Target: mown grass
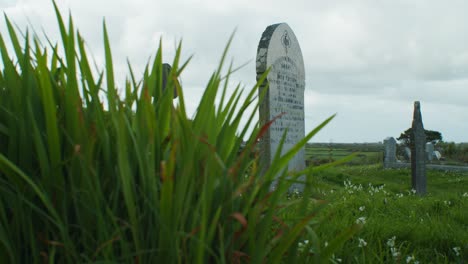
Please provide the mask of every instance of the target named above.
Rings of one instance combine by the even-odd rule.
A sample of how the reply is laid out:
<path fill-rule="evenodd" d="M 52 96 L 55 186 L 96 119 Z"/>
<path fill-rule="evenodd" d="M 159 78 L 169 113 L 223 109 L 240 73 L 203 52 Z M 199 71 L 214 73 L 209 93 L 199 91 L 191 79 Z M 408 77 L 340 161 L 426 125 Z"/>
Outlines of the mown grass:
<path fill-rule="evenodd" d="M 318 198 L 328 201 L 330 206 L 320 213 L 330 219 L 317 227 L 317 235 L 323 239 L 324 247 L 328 237 L 334 236 L 353 221 L 365 221 L 363 230 L 334 254 L 335 262 L 353 263 L 465 263 L 468 259 L 468 173 L 428 171 L 428 194 L 423 197 L 416 196 L 411 189 L 410 177 L 411 173 L 409 169 L 393 170 L 383 170 L 381 165 L 368 165 L 366 166 L 343 166 L 323 171 L 314 176 L 317 192 L 321 193 Z"/>
<path fill-rule="evenodd" d="M 162 80 L 163 68 L 162 46 L 158 48 L 153 60 L 147 65 L 141 78 L 137 78 L 129 64 L 129 77 L 119 93 L 114 77 L 112 52 L 105 23 L 103 26 L 103 42 L 105 53 L 105 68 L 93 70 L 83 41 L 70 16 L 67 27 L 54 2 L 61 39 L 58 44 L 50 40 L 44 46 L 35 35 L 28 32 L 18 32 L 6 17 L 9 41 L 1 33 L 0 46 L 2 65 L 0 72 L 0 260 L 6 263 L 80 263 L 84 262 L 161 263 L 276 263 L 325 262 L 361 225 L 352 223 L 324 249 L 317 247 L 312 258 L 298 254 L 298 239 L 306 233 L 317 246 L 321 243 L 314 227 L 320 222 L 316 215 L 324 207 L 311 198 L 310 175 L 322 168 L 309 168 L 301 172 L 288 172 L 287 163 L 332 117 L 326 120 L 284 155 L 276 155 L 271 165 L 260 174 L 256 145 L 271 123 L 261 126 L 254 120 L 258 106 L 258 89 L 266 75 L 253 87 L 246 91 L 245 100 L 241 100 L 244 90 L 237 86 L 233 94 L 226 94 L 233 67 L 223 68 L 227 50 L 222 54 L 219 66 L 211 75 L 194 117 L 187 117 L 183 90 L 177 81 L 188 63 L 180 61 L 181 45 L 177 49 L 168 78 L 167 87 L 175 87 L 179 98 L 174 102 L 172 89 L 164 89 Z M 303 199 L 292 201 L 285 199 L 289 188 L 302 174 L 306 179 Z M 293 219 L 284 219 L 294 205 L 297 216 Z M 276 176 L 281 177 L 274 191 L 269 189 Z M 241 117 L 247 117 L 247 125 L 240 126 Z M 245 147 L 239 152 L 243 139 L 247 139 Z M 14 47 L 10 55 L 7 43 Z"/>

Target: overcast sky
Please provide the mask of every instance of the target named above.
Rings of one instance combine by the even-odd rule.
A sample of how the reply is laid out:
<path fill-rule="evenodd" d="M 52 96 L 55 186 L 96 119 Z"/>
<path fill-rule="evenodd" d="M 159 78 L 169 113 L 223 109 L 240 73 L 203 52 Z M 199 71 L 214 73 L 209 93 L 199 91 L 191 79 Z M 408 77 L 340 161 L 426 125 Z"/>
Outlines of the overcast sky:
<path fill-rule="evenodd" d="M 441 131 L 445 141 L 468 142 L 468 15 L 468 1 L 460 0 L 443 1 L 433 0 L 355 0 L 337 1 L 309 0 L 305 1 L 183 0 L 160 1 L 126 0 L 56 0 L 64 15 L 71 11 L 75 22 L 99 65 L 103 63 L 102 19 L 106 19 L 119 83 L 124 83 L 127 57 L 139 74 L 149 58 L 155 54 L 159 39 L 163 38 L 165 60 L 170 62 L 174 55 L 174 44 L 183 39 L 183 58 L 194 57 L 181 78 L 190 113 L 194 113 L 209 77 L 216 68 L 223 50 L 232 32 L 237 31 L 228 56 L 238 65 L 251 61 L 234 76 L 234 82 L 241 82 L 248 88 L 255 84 L 255 60 L 258 42 L 264 29 L 271 24 L 286 22 L 293 30 L 301 46 L 305 63 L 306 81 L 305 99 L 306 133 L 335 112 L 338 116 L 312 140 L 316 142 L 378 142 L 389 136 L 397 136 L 411 126 L 413 101 L 420 100 L 425 129 Z M 31 24 L 38 32 L 45 31 L 51 39 L 58 40 L 58 28 L 50 0 L 0 0 L 0 9 L 22 29 Z M 2 36 L 7 32 L 3 21 L 0 26 Z"/>

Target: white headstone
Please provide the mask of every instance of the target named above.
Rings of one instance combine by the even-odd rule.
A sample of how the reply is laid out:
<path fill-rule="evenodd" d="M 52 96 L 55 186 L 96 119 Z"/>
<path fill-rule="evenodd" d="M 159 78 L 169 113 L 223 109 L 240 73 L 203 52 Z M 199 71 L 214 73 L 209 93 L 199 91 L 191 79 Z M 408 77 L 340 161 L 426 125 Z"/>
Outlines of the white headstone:
<path fill-rule="evenodd" d="M 288 151 L 305 136 L 304 115 L 304 100 L 305 78 L 304 63 L 301 50 L 297 39 L 290 27 L 285 23 L 269 25 L 263 33 L 258 46 L 256 65 L 257 77 L 257 81 L 270 66 L 271 68 L 266 81 L 262 86 L 261 92 L 268 87 L 266 94 L 262 102 L 260 102 L 260 125 L 262 126 L 275 118 L 275 117 L 280 116 L 270 127 L 268 131 L 262 140 L 261 147 L 261 158 L 264 169 L 270 165 L 279 145 L 283 134 L 287 129 L 287 135 L 282 150 L 282 154 Z M 305 169 L 305 151 L 303 147 L 289 162 L 288 169 L 298 171 Z M 302 189 L 300 185 L 294 188 Z"/>

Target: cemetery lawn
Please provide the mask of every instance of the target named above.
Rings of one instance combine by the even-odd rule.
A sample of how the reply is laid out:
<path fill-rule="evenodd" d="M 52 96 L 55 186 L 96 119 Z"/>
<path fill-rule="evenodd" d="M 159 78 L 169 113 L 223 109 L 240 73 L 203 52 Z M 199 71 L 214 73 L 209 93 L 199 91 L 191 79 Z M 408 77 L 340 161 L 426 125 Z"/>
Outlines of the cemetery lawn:
<path fill-rule="evenodd" d="M 411 189 L 411 171 L 407 169 L 384 170 L 381 165 L 362 165 L 360 166 L 339 166 L 316 173 L 313 178 L 317 198 L 328 202 L 326 209 L 319 214 L 321 220 L 316 231 L 321 240 L 322 248 L 334 237 L 357 221 L 365 224 L 362 230 L 345 243 L 343 247 L 334 253 L 332 262 L 339 263 L 467 263 L 468 256 L 468 173 L 435 171 L 427 170 L 428 194 L 423 197 L 416 196 Z M 308 245 L 303 240 L 300 245 Z M 303 246 L 303 252 L 309 249 Z"/>

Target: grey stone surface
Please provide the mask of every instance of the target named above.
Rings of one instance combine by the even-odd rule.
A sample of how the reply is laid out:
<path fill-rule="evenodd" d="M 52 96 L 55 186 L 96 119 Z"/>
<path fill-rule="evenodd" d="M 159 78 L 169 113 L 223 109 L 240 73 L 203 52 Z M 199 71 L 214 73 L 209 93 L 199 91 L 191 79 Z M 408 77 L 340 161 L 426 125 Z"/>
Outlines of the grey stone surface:
<path fill-rule="evenodd" d="M 384 139 L 384 168 L 389 168 L 391 164 L 397 162 L 396 155 L 396 142 L 395 138 L 391 137 L 386 137 L 388 138 Z"/>
<path fill-rule="evenodd" d="M 266 89 L 265 97 L 260 103 L 259 111 L 260 113 L 260 125 L 262 126 L 279 116 L 272 124 L 263 138 L 261 144 L 261 161 L 263 170 L 270 166 L 278 147 L 284 132 L 287 131 L 287 135 L 282 148 L 281 155 L 285 154 L 288 151 L 299 141 L 305 136 L 304 115 L 304 100 L 305 78 L 304 63 L 301 50 L 297 39 L 290 27 L 285 23 L 281 23 L 268 26 L 262 35 L 258 46 L 256 64 L 257 81 L 264 74 L 269 67 L 271 68 L 266 81 L 261 85 L 260 94 Z M 291 160 L 288 165 L 289 171 L 299 171 L 305 169 L 305 150 L 303 147 Z M 302 185 L 297 185 L 292 188 L 302 189 Z"/>
<path fill-rule="evenodd" d="M 425 150 L 426 138 L 422 120 L 422 117 L 420 107 L 420 102 L 416 101 L 414 104 L 414 109 L 412 126 L 411 143 L 411 159 L 412 181 L 412 188 L 415 189 L 417 194 L 422 195 L 426 194 L 426 154 Z"/>
<path fill-rule="evenodd" d="M 427 161 L 431 162 L 433 159 L 434 146 L 431 142 L 427 142 L 425 146 L 426 155 L 427 159 Z"/>
<path fill-rule="evenodd" d="M 409 147 L 405 147 L 404 149 L 405 153 L 405 159 L 408 161 L 412 160 L 411 159 L 411 149 Z"/>

